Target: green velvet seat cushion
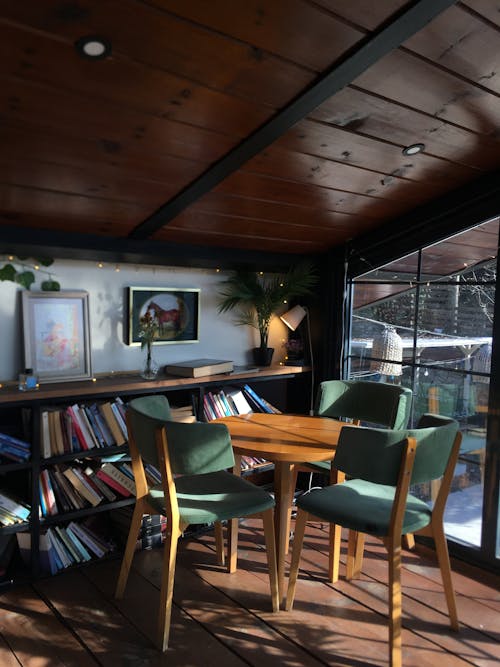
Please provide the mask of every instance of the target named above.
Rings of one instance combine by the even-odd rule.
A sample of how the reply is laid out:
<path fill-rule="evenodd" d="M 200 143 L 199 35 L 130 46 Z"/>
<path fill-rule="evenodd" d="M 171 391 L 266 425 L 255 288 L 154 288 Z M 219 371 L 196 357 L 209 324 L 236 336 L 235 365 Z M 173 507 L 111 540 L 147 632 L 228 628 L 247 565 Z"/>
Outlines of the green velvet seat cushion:
<path fill-rule="evenodd" d="M 236 517 L 243 517 L 258 513 L 274 507 L 274 498 L 261 488 L 237 476 L 225 471 L 220 471 L 199 475 L 188 475 L 176 478 L 175 482 L 180 515 L 183 522 L 190 524 L 211 523 L 215 521 L 222 521 Z M 164 496 L 161 484 L 151 488 L 148 499 L 160 514 L 165 514 Z"/>
<path fill-rule="evenodd" d="M 339 524 L 349 529 L 381 537 L 388 534 L 391 514 L 395 492 L 395 487 L 376 484 L 359 479 L 355 479 L 341 484 L 337 484 L 304 494 L 297 499 L 297 506 L 318 518 L 334 524 Z M 431 520 L 431 508 L 423 501 L 411 495 L 408 495 L 402 534 L 415 532 L 429 524 Z"/>

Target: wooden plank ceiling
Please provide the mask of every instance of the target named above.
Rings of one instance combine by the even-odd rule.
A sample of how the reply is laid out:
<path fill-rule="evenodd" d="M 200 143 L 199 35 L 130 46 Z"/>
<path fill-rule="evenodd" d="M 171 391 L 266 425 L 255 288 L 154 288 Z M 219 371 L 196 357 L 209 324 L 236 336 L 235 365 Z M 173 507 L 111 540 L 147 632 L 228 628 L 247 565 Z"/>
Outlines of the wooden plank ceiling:
<path fill-rule="evenodd" d="M 198 247 L 286 254 L 292 257 L 322 253 L 380 228 L 421 206 L 497 170 L 500 165 L 500 57 L 498 1 L 470 0 L 456 3 L 353 0 L 191 0 L 182 2 L 171 0 L 3 0 L 0 6 L 0 142 L 0 231 L 15 228 L 44 234 L 49 246 L 74 233 L 103 243 L 152 240 L 160 247 Z M 94 62 L 79 56 L 74 45 L 81 36 L 98 34 L 112 42 L 111 56 Z M 316 104 L 306 97 L 326 77 L 333 93 Z M 425 152 L 409 157 L 401 154 L 404 147 L 418 142 L 425 143 Z M 437 15 L 420 29 L 414 28 L 428 11 Z M 296 122 L 288 121 L 294 104 L 302 113 Z M 389 43 L 391 36 L 401 36 L 394 49 Z"/>

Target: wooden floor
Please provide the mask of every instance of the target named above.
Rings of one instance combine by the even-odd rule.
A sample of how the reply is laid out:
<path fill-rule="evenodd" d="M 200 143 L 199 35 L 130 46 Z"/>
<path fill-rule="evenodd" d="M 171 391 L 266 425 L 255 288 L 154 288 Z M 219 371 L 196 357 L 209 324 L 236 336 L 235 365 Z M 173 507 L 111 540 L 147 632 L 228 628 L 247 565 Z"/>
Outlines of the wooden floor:
<path fill-rule="evenodd" d="M 213 536 L 209 534 L 181 541 L 178 561 L 171 642 L 168 652 L 162 656 L 153 646 L 162 550 L 137 552 L 123 602 L 112 598 L 120 561 L 110 560 L 86 566 L 3 594 L 0 600 L 0 666 L 41 667 L 102 665 L 107 667 L 198 666 L 315 667 L 321 665 L 373 666 L 387 664 L 386 587 L 386 565 L 381 547 L 374 541 L 369 543 L 366 554 L 363 579 L 349 583 L 342 579 L 334 587 L 325 582 L 327 529 L 313 523 L 307 532 L 294 612 L 271 613 L 261 527 L 254 521 L 241 524 L 239 570 L 231 576 L 215 565 Z M 461 626 L 459 634 L 449 631 L 438 571 L 434 563 L 415 553 L 406 553 L 403 577 L 404 599 L 403 660 L 405 667 L 459 667 L 467 665 L 500 665 L 500 594 L 499 583 L 485 574 L 471 577 L 469 569 L 454 563 L 454 576 Z"/>

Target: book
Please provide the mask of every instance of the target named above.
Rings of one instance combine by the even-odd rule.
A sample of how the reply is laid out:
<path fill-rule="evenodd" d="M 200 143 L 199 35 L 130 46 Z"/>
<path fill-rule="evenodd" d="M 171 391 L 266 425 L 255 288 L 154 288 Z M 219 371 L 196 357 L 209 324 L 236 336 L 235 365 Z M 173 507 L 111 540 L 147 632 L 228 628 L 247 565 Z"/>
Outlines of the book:
<path fill-rule="evenodd" d="M 0 507 L 16 517 L 20 521 L 27 521 L 30 515 L 30 507 L 22 502 L 10 496 L 3 492 L 0 492 Z"/>
<path fill-rule="evenodd" d="M 117 445 L 123 445 L 126 441 L 122 431 L 117 421 L 110 402 L 105 402 L 100 405 L 99 408 L 110 430 Z"/>
<path fill-rule="evenodd" d="M 228 398 L 232 400 L 239 415 L 252 413 L 253 411 L 250 405 L 244 395 L 241 389 L 234 389 L 226 390 Z"/>
<path fill-rule="evenodd" d="M 193 378 L 222 373 L 229 373 L 233 371 L 233 361 L 209 359 L 197 359 L 168 365 L 165 368 L 165 373 L 169 375 L 176 375 Z"/>
<path fill-rule="evenodd" d="M 247 396 L 249 396 L 259 408 L 261 412 L 269 413 L 273 412 L 270 409 L 257 393 L 246 383 L 243 388 Z"/>
<path fill-rule="evenodd" d="M 100 479 L 106 484 L 119 493 L 122 497 L 129 497 L 132 495 L 130 491 L 114 479 L 107 474 L 101 469 L 96 471 L 96 476 Z"/>
<path fill-rule="evenodd" d="M 85 562 L 91 560 L 92 556 L 87 549 L 75 532 L 71 530 L 70 526 L 67 526 L 65 530 L 68 537 L 72 542 L 75 548 L 80 556 L 81 560 Z"/>
<path fill-rule="evenodd" d="M 79 444 L 81 450 L 84 451 L 89 449 L 87 439 L 81 425 L 79 417 L 77 413 L 78 406 L 68 406 L 66 409 L 67 414 L 71 417 L 72 422 Z"/>
<path fill-rule="evenodd" d="M 103 500 L 103 496 L 98 494 L 87 484 L 85 482 L 80 471 L 76 468 L 66 468 L 63 473 L 80 495 L 88 501 L 92 506 L 96 506 Z"/>
<path fill-rule="evenodd" d="M 136 490 L 135 485 L 135 481 L 121 471 L 114 465 L 110 463 L 105 463 L 101 465 L 101 470 L 107 475 L 119 483 L 123 487 L 128 490 L 131 495 L 136 495 Z"/>
<path fill-rule="evenodd" d="M 73 558 L 55 532 L 54 528 L 48 528 L 46 533 L 53 548 L 55 552 L 56 552 L 63 567 L 64 568 L 70 567 L 74 563 Z"/>
<path fill-rule="evenodd" d="M 47 516 L 53 516 L 58 514 L 59 512 L 54 492 L 49 475 L 49 471 L 47 469 L 43 469 L 40 473 L 41 486 L 45 505 L 47 513 Z"/>
<path fill-rule="evenodd" d="M 111 403 L 111 408 L 125 440 L 128 440 L 128 432 L 125 419 L 123 417 L 117 402 Z"/>
<path fill-rule="evenodd" d="M 87 503 L 64 475 L 61 469 L 55 467 L 53 471 L 54 476 L 58 483 L 60 488 L 64 491 L 71 505 L 75 509 L 81 509 L 85 507 Z"/>
<path fill-rule="evenodd" d="M 96 540 L 94 535 L 90 534 L 88 530 L 83 526 L 71 521 L 68 527 L 83 543 L 85 547 L 94 553 L 99 558 L 103 557 L 107 550 L 100 541 Z"/>
<path fill-rule="evenodd" d="M 40 427 L 41 447 L 41 454 L 42 458 L 48 458 L 52 455 L 51 448 L 51 443 L 49 425 L 49 412 L 45 410 L 41 412 L 41 423 Z"/>

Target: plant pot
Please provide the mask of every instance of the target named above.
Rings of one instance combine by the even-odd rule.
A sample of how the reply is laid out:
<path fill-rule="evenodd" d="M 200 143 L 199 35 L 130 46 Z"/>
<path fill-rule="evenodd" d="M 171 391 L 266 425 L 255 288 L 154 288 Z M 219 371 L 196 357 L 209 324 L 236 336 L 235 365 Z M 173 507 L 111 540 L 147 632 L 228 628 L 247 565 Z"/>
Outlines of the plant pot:
<path fill-rule="evenodd" d="M 253 355 L 253 360 L 255 365 L 260 366 L 270 366 L 274 352 L 274 348 L 265 348 L 257 347 L 252 349 Z"/>

